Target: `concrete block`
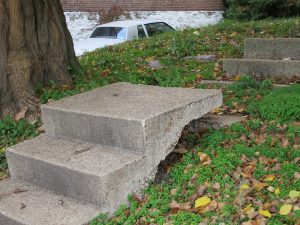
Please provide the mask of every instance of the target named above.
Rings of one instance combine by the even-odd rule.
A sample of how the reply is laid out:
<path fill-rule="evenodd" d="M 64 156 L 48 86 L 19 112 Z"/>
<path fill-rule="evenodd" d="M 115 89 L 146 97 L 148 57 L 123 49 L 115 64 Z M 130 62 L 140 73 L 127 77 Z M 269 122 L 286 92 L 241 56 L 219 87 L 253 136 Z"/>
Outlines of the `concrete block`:
<path fill-rule="evenodd" d="M 102 209 L 94 205 L 84 203 L 65 197 L 61 195 L 57 195 L 44 189 L 26 183 L 16 182 L 9 180 L 0 182 L 0 224 L 3 225 L 81 225 L 86 224 L 100 212 Z"/>
<path fill-rule="evenodd" d="M 266 59 L 281 60 L 287 58 L 295 59 L 296 60 L 300 60 L 300 39 L 298 38 L 275 38 L 271 39 L 265 38 L 253 38 L 249 39 L 245 40 L 244 58 L 247 59 Z"/>
<path fill-rule="evenodd" d="M 174 148 L 178 141 L 185 126 L 191 121 L 197 119 L 214 109 L 222 105 L 222 94 L 220 90 L 172 88 L 165 88 L 141 85 L 134 85 L 127 83 L 117 83 L 105 87 L 47 104 L 42 107 L 44 125 L 46 130 L 46 134 L 19 144 L 10 148 L 6 151 L 10 174 L 13 180 L 27 182 L 45 188 L 56 193 L 98 206 L 105 212 L 112 213 L 119 205 L 127 202 L 127 196 L 138 191 L 154 178 L 158 165 Z"/>
<path fill-rule="evenodd" d="M 252 59 L 227 59 L 223 61 L 223 68 L 227 75 L 231 76 L 238 75 L 253 75 L 253 74 L 267 78 L 286 79 L 290 79 L 294 77 L 300 77 L 300 60 L 264 60 L 256 59 L 258 60 Z"/>
<path fill-rule="evenodd" d="M 48 189 L 56 193 L 64 195 L 81 201 L 95 204 L 107 209 L 107 211 L 114 211 L 119 205 L 127 202 L 127 196 L 140 188 L 145 179 L 143 174 L 145 162 L 145 157 L 140 155 L 129 153 L 123 150 L 98 145 L 77 140 L 69 140 L 49 137 L 42 135 L 34 139 L 26 141 L 7 150 L 6 154 L 9 165 L 9 171 L 12 179 L 28 182 Z"/>
<path fill-rule="evenodd" d="M 154 86 L 136 85 L 125 83 L 117 83 L 108 86 L 67 98 L 42 106 L 43 119 L 47 135 L 55 137 L 66 137 L 79 139 L 104 145 L 112 146 L 137 152 L 144 152 L 147 144 L 145 142 L 148 138 L 145 132 L 146 126 L 152 121 L 156 121 L 160 120 L 162 126 L 170 121 L 161 120 L 165 115 L 184 110 L 192 105 L 202 109 L 191 117 L 199 117 L 217 107 L 222 103 L 222 95 L 220 91 L 216 90 L 207 90 L 176 88 L 163 88 Z M 177 122 L 174 119 L 173 123 Z"/>

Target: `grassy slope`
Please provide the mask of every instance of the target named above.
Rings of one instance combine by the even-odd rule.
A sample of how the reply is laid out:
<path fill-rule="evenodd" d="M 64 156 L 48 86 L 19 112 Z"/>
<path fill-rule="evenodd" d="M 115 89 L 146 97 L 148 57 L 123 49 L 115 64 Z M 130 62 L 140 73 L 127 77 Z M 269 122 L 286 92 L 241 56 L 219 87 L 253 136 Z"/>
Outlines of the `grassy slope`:
<path fill-rule="evenodd" d="M 243 23 L 227 21 L 220 24 L 198 29 L 190 29 L 162 35 L 153 38 L 125 43 L 121 45 L 98 50 L 87 54 L 80 59 L 80 62 L 83 67 L 83 75 L 79 75 L 75 76 L 75 89 L 69 91 L 65 86 L 63 90 L 52 87 L 46 90 L 39 90 L 42 102 L 47 102 L 48 99 L 57 99 L 111 83 L 121 81 L 125 81 L 133 83 L 139 83 L 163 86 L 191 86 L 195 85 L 195 78 L 200 75 L 200 77 L 211 79 L 224 75 L 220 68 L 220 63 L 208 62 L 199 63 L 192 60 L 184 60 L 182 57 L 201 54 L 215 54 L 219 59 L 226 58 L 238 58 L 242 56 L 243 52 L 243 42 L 246 37 L 292 37 L 300 33 L 300 18 L 297 19 L 275 20 L 256 22 L 245 22 Z M 158 60 L 167 67 L 165 69 L 151 70 L 147 65 L 149 60 Z"/>
<path fill-rule="evenodd" d="M 249 78 L 245 78 L 237 84 L 224 89 L 225 105 L 218 112 L 231 113 L 238 112 L 252 115 L 251 119 L 244 123 L 235 124 L 229 128 L 207 133 L 200 140 L 198 134 L 188 134 L 183 137 L 189 145 L 185 147 L 189 150 L 184 156 L 181 162 L 175 165 L 171 170 L 165 183 L 158 185 L 153 184 L 145 191 L 147 198 L 143 199 L 131 198 L 131 207 L 121 207 L 114 218 L 108 220 L 103 214 L 93 221 L 92 225 L 109 224 L 197 224 L 202 221 L 214 224 L 221 222 L 228 224 L 239 224 L 250 219 L 247 213 L 253 209 L 256 213 L 261 209 L 269 210 L 273 216 L 268 219 L 269 224 L 295 224 L 300 215 L 299 211 L 295 211 L 288 216 L 280 216 L 277 211 L 283 204 L 291 201 L 288 196 L 290 190 L 299 190 L 300 184 L 296 178 L 300 172 L 297 159 L 300 155 L 297 145 L 299 138 L 299 124 L 284 113 L 285 120 L 279 125 L 264 116 L 271 107 L 268 103 L 277 102 L 278 96 L 273 98 L 268 95 L 271 91 L 270 80 L 259 83 Z M 216 54 L 219 58 L 236 57 L 241 57 L 243 49 L 243 39 L 247 37 L 290 37 L 300 32 L 300 19 L 239 23 L 227 21 L 221 24 L 199 29 L 187 30 L 140 41 L 135 41 L 118 46 L 99 50 L 95 52 L 87 54 L 80 59 L 83 71 L 74 75 L 75 89 L 70 89 L 66 87 L 60 88 L 55 86 L 45 89 L 36 88 L 43 102 L 53 99 L 57 99 L 118 81 L 124 81 L 165 86 L 200 86 L 197 82 L 197 77 L 212 78 L 222 75 L 218 63 L 198 63 L 191 60 L 185 61 L 181 58 L 188 55 L 207 54 Z M 4 148 L 30 137 L 37 135 L 38 124 L 32 125 L 24 120 L 16 122 L 9 118 L 0 121 L 0 168 L 6 168 L 5 159 L 3 153 Z M 207 189 L 205 195 L 213 201 L 208 207 L 194 209 L 194 202 L 200 195 L 201 189 Z M 160 60 L 167 68 L 153 71 L 147 67 L 148 60 Z M 206 153 L 211 162 L 204 166 L 199 157 L 199 151 L 202 158 Z M 260 182 L 268 185 L 261 190 L 257 191 L 254 182 Z M 263 181 L 267 174 L 276 175 L 273 181 Z M 276 194 L 267 190 L 269 186 L 276 188 L 281 192 Z M 245 182 L 249 187 L 244 194 L 240 188 Z M 260 105 L 255 105 L 267 95 L 269 99 Z M 169 204 L 174 200 L 180 205 Z M 276 119 L 277 111 L 271 111 Z M 262 215 L 252 220 L 262 219 Z M 288 97 L 290 91 L 284 91 Z M 291 100 L 291 104 L 297 106 L 295 102 Z M 294 209 L 298 203 L 293 202 Z M 245 210 L 249 205 L 251 210 Z M 245 168 L 246 172 L 240 173 Z M 298 113 L 297 108 L 293 111 Z"/>

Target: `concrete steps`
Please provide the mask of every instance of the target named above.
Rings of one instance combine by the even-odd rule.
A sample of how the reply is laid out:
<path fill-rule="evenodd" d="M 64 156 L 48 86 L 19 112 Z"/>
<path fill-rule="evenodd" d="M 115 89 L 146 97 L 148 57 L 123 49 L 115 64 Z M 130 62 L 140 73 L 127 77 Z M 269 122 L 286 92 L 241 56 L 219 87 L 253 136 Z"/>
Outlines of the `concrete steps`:
<path fill-rule="evenodd" d="M 56 193 L 64 195 L 79 200 L 95 204 L 113 212 L 119 204 L 126 202 L 128 193 L 123 191 L 129 190 L 136 191 L 139 187 L 137 182 L 143 178 L 142 170 L 145 163 L 145 156 L 134 154 L 115 148 L 102 146 L 74 139 L 70 140 L 45 136 L 46 135 L 42 135 L 34 139 L 26 141 L 9 149 L 7 153 L 7 159 L 10 166 L 9 170 L 12 179 L 28 182 L 48 189 Z M 111 201 L 114 204 L 110 205 Z"/>
<path fill-rule="evenodd" d="M 246 39 L 245 42 L 244 59 L 227 59 L 223 60 L 223 69 L 228 76 L 243 75 L 255 75 L 267 78 L 272 78 L 285 80 L 287 79 L 300 78 L 300 38 L 266 39 L 255 38 L 253 39 Z"/>
<path fill-rule="evenodd" d="M 261 76 L 266 78 L 285 79 L 291 79 L 295 77 L 300 77 L 300 60 L 277 60 L 255 59 L 228 59 L 223 61 L 223 68 L 226 72 L 226 74 L 230 76 L 239 75 L 252 75 Z"/>
<path fill-rule="evenodd" d="M 94 205 L 83 203 L 64 196 L 55 194 L 47 190 L 30 184 L 6 180 L 1 182 L 0 183 L 0 224 L 3 225 L 71 225 L 69 224 L 78 225 L 86 224 L 102 210 L 101 208 Z"/>
<path fill-rule="evenodd" d="M 213 109 L 222 105 L 222 96 L 221 91 L 177 88 L 164 88 L 124 83 L 118 83 L 55 102 L 50 103 L 42 107 L 44 125 L 46 129 L 46 133 L 32 140 L 29 140 L 8 149 L 7 154 L 12 187 L 19 182 L 31 183 L 33 190 L 35 186 L 47 189 L 44 197 L 53 193 L 64 196 L 83 205 L 90 204 L 101 212 L 111 213 L 117 209 L 120 204 L 127 203 L 127 196 L 138 191 L 145 186 L 149 180 L 153 179 L 156 173 L 158 164 L 173 150 L 185 126 L 191 121 L 199 118 Z M 52 224 L 62 225 L 57 218 L 44 223 L 43 217 L 36 217 L 35 223 L 31 223 L 30 220 L 22 220 L 27 212 L 30 219 L 33 215 L 26 211 L 16 211 L 16 213 L 5 211 L 5 205 L 9 198 L 4 202 L 0 196 L 0 221 L 20 221 L 11 224 Z M 61 220 L 67 225 L 80 224 L 87 218 L 75 210 L 72 219 Z M 37 202 L 36 197 L 32 196 L 36 213 L 40 213 L 39 206 L 44 202 Z M 55 215 L 57 209 L 48 203 L 47 209 L 50 215 Z M 29 201 L 34 191 L 26 195 Z M 88 216 L 92 215 L 94 211 L 88 211 Z M 41 211 L 46 207 L 41 206 Z"/>
<path fill-rule="evenodd" d="M 257 38 L 253 38 L 251 39 L 247 39 L 245 40 L 244 51 L 244 58 L 247 59 L 265 59 L 282 60 L 288 58 L 290 58 L 296 60 L 300 60 L 300 38 L 275 38 L 271 39 L 265 38 L 267 39 Z"/>

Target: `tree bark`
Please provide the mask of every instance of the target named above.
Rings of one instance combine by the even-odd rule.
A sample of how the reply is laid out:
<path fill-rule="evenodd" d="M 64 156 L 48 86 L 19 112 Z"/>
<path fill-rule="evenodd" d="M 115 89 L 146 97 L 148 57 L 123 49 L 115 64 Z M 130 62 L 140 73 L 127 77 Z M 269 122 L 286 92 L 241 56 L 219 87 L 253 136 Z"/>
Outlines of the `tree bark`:
<path fill-rule="evenodd" d="M 34 88 L 37 83 L 45 85 L 52 81 L 59 85 L 72 85 L 72 81 L 70 73 L 70 68 L 80 68 L 74 52 L 72 39 L 67 27 L 62 8 L 59 0 L 0 0 L 0 117 L 9 114 L 15 114 L 22 110 L 26 110 L 28 115 L 39 111 L 39 101 L 34 92 Z"/>

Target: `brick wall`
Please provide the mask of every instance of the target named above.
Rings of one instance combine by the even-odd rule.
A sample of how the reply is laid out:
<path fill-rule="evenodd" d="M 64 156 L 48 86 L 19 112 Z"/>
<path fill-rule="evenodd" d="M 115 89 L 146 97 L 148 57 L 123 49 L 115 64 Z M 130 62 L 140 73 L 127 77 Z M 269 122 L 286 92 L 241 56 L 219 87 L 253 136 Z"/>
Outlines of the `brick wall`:
<path fill-rule="evenodd" d="M 121 7 L 126 10 L 135 11 L 203 11 L 218 11 L 223 9 L 223 0 L 61 0 L 61 2 L 65 11 L 87 11 L 96 12 L 109 9 L 112 5 L 117 3 Z"/>

